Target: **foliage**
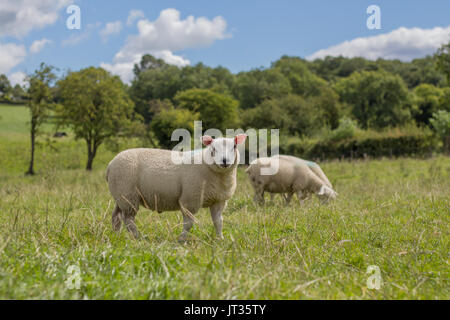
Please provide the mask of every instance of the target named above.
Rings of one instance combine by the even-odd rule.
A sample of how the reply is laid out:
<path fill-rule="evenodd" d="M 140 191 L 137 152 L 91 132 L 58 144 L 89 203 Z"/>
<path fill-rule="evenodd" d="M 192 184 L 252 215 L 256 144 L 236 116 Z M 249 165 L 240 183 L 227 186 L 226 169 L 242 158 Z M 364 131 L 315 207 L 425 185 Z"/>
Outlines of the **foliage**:
<path fill-rule="evenodd" d="M 351 105 L 351 111 L 353 115 L 358 121 L 361 127 L 365 129 L 370 128 L 382 128 L 390 126 L 403 125 L 407 123 L 411 120 L 411 105 L 410 96 L 408 90 L 403 81 L 399 76 L 391 74 L 385 71 L 365 71 L 353 73 L 350 77 L 340 80 L 336 85 L 336 89 L 339 94 L 342 101 Z"/>
<path fill-rule="evenodd" d="M 444 73 L 447 79 L 447 85 L 450 85 L 450 42 L 446 44 L 444 44 L 440 47 L 436 53 L 437 63 L 437 68 L 443 73 Z"/>
<path fill-rule="evenodd" d="M 57 117 L 59 125 L 67 125 L 74 131 L 75 138 L 85 140 L 88 152 L 88 158 L 86 169 L 91 170 L 93 161 L 96 155 L 98 148 L 105 140 L 122 135 L 127 135 L 131 134 L 135 124 L 133 113 L 133 104 L 128 95 L 124 86 L 119 77 L 110 75 L 105 69 L 90 67 L 77 72 L 70 73 L 63 79 L 58 82 L 58 89 L 62 102 L 56 110 Z"/>
<path fill-rule="evenodd" d="M 240 107 L 243 109 L 247 109 L 255 107 L 265 100 L 271 98 L 280 98 L 292 92 L 292 90 L 289 79 L 286 78 L 280 70 L 271 68 L 263 70 L 259 69 L 255 69 L 248 72 L 242 72 L 237 75 L 234 87 L 233 88 L 233 94 L 236 99 L 240 101 Z"/>
<path fill-rule="evenodd" d="M 358 132 L 359 128 L 358 127 L 357 122 L 347 117 L 343 118 L 339 120 L 339 125 L 335 130 L 331 131 L 329 135 L 326 139 L 332 142 L 347 140 L 355 137 Z"/>
<path fill-rule="evenodd" d="M 200 63 L 194 66 L 188 66 L 181 68 L 171 65 L 166 64 L 162 60 L 154 58 L 150 55 L 144 55 L 140 63 L 135 65 L 135 78 L 132 82 L 130 90 L 130 94 L 135 104 L 135 108 L 136 112 L 143 116 L 146 123 L 150 123 L 154 114 L 149 108 L 149 101 L 169 99 L 173 101 L 176 94 L 179 92 L 195 88 L 210 89 L 220 93 L 229 94 L 234 82 L 234 76 L 230 73 L 228 69 L 221 67 L 214 68 L 208 67 Z"/>
<path fill-rule="evenodd" d="M 194 130 L 194 122 L 200 118 L 199 114 L 187 109 L 183 109 L 179 108 L 175 109 L 171 103 L 166 101 L 165 104 L 162 104 L 162 108 L 157 112 L 152 121 L 150 127 L 158 140 L 160 146 L 166 149 L 172 149 L 179 142 L 171 140 L 173 131 L 177 129 L 185 129 L 189 131 L 192 137 Z"/>
<path fill-rule="evenodd" d="M 430 130 L 413 127 L 404 127 L 402 128 L 390 129 L 383 131 L 364 131 L 358 130 L 355 136 L 343 139 L 322 139 L 309 141 L 299 140 L 295 140 L 285 146 L 283 152 L 305 158 L 314 159 L 331 159 L 376 157 L 424 156 L 428 156 L 437 150 L 437 142 Z M 351 125 L 346 125 L 351 128 Z M 346 132 L 351 132 L 351 129 Z"/>
<path fill-rule="evenodd" d="M 180 92 L 175 96 L 174 100 L 178 108 L 182 108 L 198 114 L 203 123 L 204 130 L 212 128 L 218 129 L 223 132 L 227 129 L 233 129 L 238 123 L 238 102 L 229 96 L 215 92 L 209 89 L 191 89 Z"/>
<path fill-rule="evenodd" d="M 421 84 L 414 89 L 415 103 L 417 105 L 417 109 L 414 113 L 414 118 L 418 124 L 429 124 L 429 120 L 434 112 L 436 112 L 440 107 L 441 101 L 440 101 L 443 95 L 443 90 L 434 86 L 427 84 Z"/>
<path fill-rule="evenodd" d="M 306 97 L 313 95 L 314 96 L 321 94 L 323 88 L 328 86 L 327 85 L 326 81 L 322 79 L 310 71 L 308 67 L 307 62 L 297 57 L 293 57 L 283 56 L 282 58 L 272 64 L 272 68 L 281 72 L 289 81 L 292 89 L 292 93 Z"/>
<path fill-rule="evenodd" d="M 450 151 L 450 112 L 442 110 L 439 111 L 433 114 L 433 116 L 430 120 L 430 124 L 431 123 L 434 129 L 442 140 L 443 142 L 443 147 L 445 152 L 449 153 Z"/>
<path fill-rule="evenodd" d="M 26 78 L 29 87 L 28 90 L 28 105 L 30 112 L 30 127 L 31 149 L 31 156 L 28 170 L 26 173 L 30 175 L 34 175 L 34 164 L 35 142 L 36 138 L 39 134 L 39 130 L 43 123 L 46 121 L 50 114 L 50 109 L 53 104 L 53 94 L 50 87 L 56 78 L 54 71 L 54 67 L 41 63 L 40 68 L 31 75 Z"/>
<path fill-rule="evenodd" d="M 291 94 L 277 99 L 268 99 L 262 102 L 259 106 L 245 111 L 243 115 L 243 124 L 245 128 L 266 129 L 280 129 L 287 134 L 294 135 L 308 135 L 318 127 L 321 120 L 320 115 L 312 104 L 301 96 Z"/>
<path fill-rule="evenodd" d="M 7 95 L 11 90 L 12 89 L 11 84 L 9 80 L 6 75 L 2 74 L 0 74 L 0 97 L 3 97 Z"/>

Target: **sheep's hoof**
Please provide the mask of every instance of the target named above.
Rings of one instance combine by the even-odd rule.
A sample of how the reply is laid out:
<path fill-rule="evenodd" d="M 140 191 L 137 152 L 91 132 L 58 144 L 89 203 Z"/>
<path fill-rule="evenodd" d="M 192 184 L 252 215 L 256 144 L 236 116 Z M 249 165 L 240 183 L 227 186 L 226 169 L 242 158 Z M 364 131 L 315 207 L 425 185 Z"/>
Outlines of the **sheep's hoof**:
<path fill-rule="evenodd" d="M 178 242 L 182 244 L 185 244 L 188 240 L 188 236 L 183 234 L 178 237 Z"/>
<path fill-rule="evenodd" d="M 225 240 L 224 239 L 224 238 L 223 234 L 219 234 L 221 235 L 216 235 L 216 240 L 221 241 Z"/>

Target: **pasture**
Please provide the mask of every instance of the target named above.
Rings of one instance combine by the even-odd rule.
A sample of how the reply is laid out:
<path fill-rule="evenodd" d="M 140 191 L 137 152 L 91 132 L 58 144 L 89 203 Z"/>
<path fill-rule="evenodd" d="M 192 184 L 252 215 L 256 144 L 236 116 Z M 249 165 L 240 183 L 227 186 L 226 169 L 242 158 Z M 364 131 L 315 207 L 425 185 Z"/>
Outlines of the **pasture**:
<path fill-rule="evenodd" d="M 216 241 L 209 211 L 201 210 L 188 242 L 182 245 L 176 241 L 183 226 L 180 212 L 155 213 L 141 208 L 136 220 L 144 239 L 136 241 L 124 230 L 119 234 L 113 233 L 110 222 L 113 204 L 105 179 L 105 167 L 115 154 L 104 146 L 99 150 L 92 172 L 85 172 L 86 147 L 82 141 L 74 141 L 70 135 L 51 143 L 45 138 L 40 138 L 36 154 L 36 177 L 24 177 L 29 155 L 29 142 L 26 123 L 28 115 L 26 108 L 0 106 L 0 299 L 408 299 L 450 299 L 449 237 L 450 225 L 450 157 L 438 156 L 428 159 L 387 159 L 347 162 L 323 162 L 322 167 L 339 194 L 337 201 L 323 206 L 315 197 L 301 205 L 295 200 L 287 208 L 278 196 L 263 208 L 254 205 L 252 188 L 242 168 L 238 171 L 238 188 L 224 215 L 224 241 Z M 367 267 L 379 266 L 383 284 L 379 290 L 367 288 Z M 72 275 L 67 269 L 76 265 L 80 271 L 80 288 L 72 288 L 67 281 Z M 124 148 L 135 146 L 120 145 Z"/>

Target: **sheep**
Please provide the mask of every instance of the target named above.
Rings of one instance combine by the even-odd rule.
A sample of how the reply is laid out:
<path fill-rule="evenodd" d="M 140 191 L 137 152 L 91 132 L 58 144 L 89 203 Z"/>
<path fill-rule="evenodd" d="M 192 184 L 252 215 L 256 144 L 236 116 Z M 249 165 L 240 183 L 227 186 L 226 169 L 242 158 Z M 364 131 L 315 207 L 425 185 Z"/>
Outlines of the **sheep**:
<path fill-rule="evenodd" d="M 255 191 L 254 201 L 264 204 L 264 193 L 268 192 L 272 194 L 277 193 L 281 193 L 285 199 L 287 204 L 289 204 L 294 193 L 295 193 L 300 201 L 304 200 L 310 193 L 314 193 L 323 201 L 336 198 L 337 194 L 333 189 L 331 184 L 328 179 L 320 168 L 316 163 L 290 156 L 278 155 L 277 156 L 260 158 L 252 162 L 246 170 Z M 278 161 L 278 171 L 272 175 L 265 175 L 261 174 L 261 169 L 266 168 L 270 166 L 275 167 L 275 161 Z"/>
<path fill-rule="evenodd" d="M 141 205 L 149 209 L 159 212 L 180 210 L 183 215 L 183 231 L 179 237 L 179 241 L 185 241 L 195 221 L 194 215 L 202 208 L 209 208 L 217 237 L 223 239 L 222 228 L 223 222 L 222 213 L 236 189 L 236 171 L 240 160 L 237 145 L 244 143 L 247 136 L 241 133 L 233 139 L 229 138 L 222 138 L 214 139 L 209 136 L 203 136 L 202 141 L 206 148 L 190 152 L 184 152 L 156 149 L 129 149 L 118 154 L 109 164 L 107 168 L 106 178 L 110 192 L 115 201 L 115 206 L 112 212 L 112 226 L 115 231 L 119 231 L 123 220 L 127 229 L 136 238 L 140 238 L 135 222 L 135 217 Z M 173 160 L 180 156 L 185 161 L 179 162 Z"/>

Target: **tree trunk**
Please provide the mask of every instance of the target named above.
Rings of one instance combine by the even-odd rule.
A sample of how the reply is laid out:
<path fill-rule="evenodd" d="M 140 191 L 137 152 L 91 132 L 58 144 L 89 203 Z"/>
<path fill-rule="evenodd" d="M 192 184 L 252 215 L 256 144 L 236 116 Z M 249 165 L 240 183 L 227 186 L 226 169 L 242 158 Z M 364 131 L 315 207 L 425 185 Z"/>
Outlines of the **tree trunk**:
<path fill-rule="evenodd" d="M 34 162 L 35 144 L 35 133 L 36 133 L 34 121 L 32 119 L 31 129 L 30 134 L 31 132 L 31 157 L 28 172 L 27 170 L 26 175 L 33 175 L 35 174 L 34 169 Z"/>
<path fill-rule="evenodd" d="M 87 171 L 92 171 L 92 169 L 93 161 L 96 155 L 97 147 L 97 146 L 95 142 L 87 141 L 88 157 L 86 168 Z"/>

